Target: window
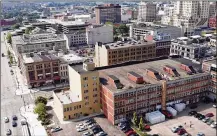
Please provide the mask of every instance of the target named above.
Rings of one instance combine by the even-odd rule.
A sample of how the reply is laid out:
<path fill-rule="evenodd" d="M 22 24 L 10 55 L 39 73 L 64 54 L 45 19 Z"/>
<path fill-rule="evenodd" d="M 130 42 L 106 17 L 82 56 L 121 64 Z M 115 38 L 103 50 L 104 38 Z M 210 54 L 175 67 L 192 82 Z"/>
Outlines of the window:
<path fill-rule="evenodd" d="M 89 102 L 85 102 L 85 105 L 89 105 Z"/>
<path fill-rule="evenodd" d="M 88 100 L 90 98 L 87 96 L 83 98 L 86 100 Z"/>
<path fill-rule="evenodd" d="M 98 78 L 95 76 L 93 76 L 92 79 L 95 80 Z"/>
<path fill-rule="evenodd" d="M 84 90 L 84 93 L 88 93 L 88 90 Z"/>
<path fill-rule="evenodd" d="M 84 84 L 84 87 L 88 87 L 88 84 Z"/>
<path fill-rule="evenodd" d="M 84 77 L 83 80 L 86 80 L 84 81 L 88 80 L 88 77 Z"/>
<path fill-rule="evenodd" d="M 97 94 L 94 94 L 93 97 L 97 97 Z"/>
<path fill-rule="evenodd" d="M 97 91 L 97 88 L 94 88 L 93 91 Z"/>
<path fill-rule="evenodd" d="M 94 100 L 94 103 L 98 103 L 98 100 Z"/>

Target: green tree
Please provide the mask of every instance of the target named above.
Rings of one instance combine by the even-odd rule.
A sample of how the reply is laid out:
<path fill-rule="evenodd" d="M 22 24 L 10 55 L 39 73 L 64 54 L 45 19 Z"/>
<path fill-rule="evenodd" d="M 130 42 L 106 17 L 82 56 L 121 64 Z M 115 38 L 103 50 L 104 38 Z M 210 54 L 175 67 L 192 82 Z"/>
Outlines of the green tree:
<path fill-rule="evenodd" d="M 106 25 L 113 25 L 113 23 L 111 22 L 105 22 Z"/>
<path fill-rule="evenodd" d="M 17 29 L 21 26 L 18 24 L 16 24 L 12 26 L 13 29 Z"/>
<path fill-rule="evenodd" d="M 128 28 L 125 24 L 121 24 L 118 28 L 119 35 L 120 33 L 123 37 L 123 35 L 128 35 L 129 30 L 129 26 Z"/>
<path fill-rule="evenodd" d="M 47 103 L 47 98 L 40 96 L 36 98 L 35 103 L 36 105 L 40 103 L 42 103 L 46 105 Z"/>
<path fill-rule="evenodd" d="M 6 38 L 8 43 L 12 44 L 12 37 L 11 33 L 7 33 L 7 37 Z"/>
<path fill-rule="evenodd" d="M 11 65 L 13 62 L 13 57 L 11 56 L 9 56 L 10 62 Z"/>
<path fill-rule="evenodd" d="M 144 130 L 144 126 L 143 119 L 141 116 L 139 126 L 139 130 L 142 131 Z"/>
<path fill-rule="evenodd" d="M 39 116 L 43 114 L 46 114 L 46 107 L 44 103 L 38 103 L 34 109 L 34 113 L 40 114 L 39 115 Z"/>
<path fill-rule="evenodd" d="M 11 56 L 11 54 L 10 50 L 7 50 L 7 55 L 10 56 Z"/>
<path fill-rule="evenodd" d="M 133 114 L 133 123 L 136 127 L 138 123 L 138 121 L 137 116 L 135 111 Z"/>
<path fill-rule="evenodd" d="M 25 34 L 30 34 L 31 31 L 33 31 L 29 28 L 28 27 L 25 31 Z"/>

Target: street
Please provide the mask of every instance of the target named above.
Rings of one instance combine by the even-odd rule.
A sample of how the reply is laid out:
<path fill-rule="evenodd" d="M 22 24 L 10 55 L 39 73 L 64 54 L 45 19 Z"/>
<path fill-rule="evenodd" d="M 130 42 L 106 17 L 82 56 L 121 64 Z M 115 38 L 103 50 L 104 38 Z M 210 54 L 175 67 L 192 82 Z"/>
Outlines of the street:
<path fill-rule="evenodd" d="M 9 67 L 8 62 L 7 56 L 1 58 L 1 120 L 2 118 L 1 123 L 1 135 L 5 135 L 7 129 L 11 129 L 13 135 L 19 136 L 22 135 L 22 128 L 20 124 L 20 120 L 24 118 L 20 115 L 20 112 L 19 110 L 24 104 L 25 101 L 25 104 L 33 103 L 33 101 L 30 95 L 31 94 L 22 95 L 22 99 L 21 96 L 16 96 L 15 94 L 15 90 L 17 89 L 15 76 L 13 75 L 11 75 L 10 71 L 12 68 L 13 67 Z M 4 40 L 4 35 L 2 32 L 1 37 L 1 51 L 6 55 L 7 55 L 7 51 Z M 12 127 L 12 115 L 17 115 L 18 119 L 17 123 L 17 127 Z M 9 119 L 9 123 L 4 123 L 4 117 L 8 117 Z"/>

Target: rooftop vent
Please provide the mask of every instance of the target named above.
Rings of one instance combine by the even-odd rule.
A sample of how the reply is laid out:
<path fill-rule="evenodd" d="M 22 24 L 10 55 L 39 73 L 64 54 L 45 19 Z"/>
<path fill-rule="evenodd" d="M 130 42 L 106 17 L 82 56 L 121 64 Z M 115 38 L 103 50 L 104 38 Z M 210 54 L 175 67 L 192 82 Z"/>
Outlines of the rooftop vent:
<path fill-rule="evenodd" d="M 140 75 L 132 71 L 131 71 L 127 73 L 128 78 L 134 82 L 138 84 L 140 84 L 144 83 L 143 77 Z"/>
<path fill-rule="evenodd" d="M 146 71 L 147 75 L 157 80 L 162 80 L 162 78 L 159 73 L 159 72 L 151 68 L 150 68 L 146 69 Z"/>
<path fill-rule="evenodd" d="M 168 65 L 165 65 L 163 68 L 163 70 L 169 74 L 170 74 L 176 77 L 180 76 L 180 75 L 176 70 L 175 68 Z"/>
<path fill-rule="evenodd" d="M 120 81 L 116 76 L 112 75 L 108 75 L 109 79 L 108 80 L 112 82 L 117 89 L 122 89 L 124 87 L 120 82 Z"/>

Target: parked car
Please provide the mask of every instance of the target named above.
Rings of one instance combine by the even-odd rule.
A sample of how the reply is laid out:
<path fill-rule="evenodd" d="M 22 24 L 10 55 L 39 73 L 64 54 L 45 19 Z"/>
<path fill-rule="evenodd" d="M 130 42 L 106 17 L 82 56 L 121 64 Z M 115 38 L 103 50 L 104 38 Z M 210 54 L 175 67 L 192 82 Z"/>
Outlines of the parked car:
<path fill-rule="evenodd" d="M 205 124 L 210 125 L 215 121 L 211 119 L 212 120 L 210 120 Z"/>
<path fill-rule="evenodd" d="M 170 130 L 174 133 L 177 133 L 179 130 L 183 128 L 184 127 L 180 125 L 178 127 L 174 127 Z"/>
<path fill-rule="evenodd" d="M 149 125 L 146 124 L 145 123 L 144 128 L 146 131 L 151 129 Z"/>
<path fill-rule="evenodd" d="M 133 134 L 136 134 L 135 131 L 130 131 L 125 134 L 128 136 L 129 136 Z"/>
<path fill-rule="evenodd" d="M 91 129 L 92 128 L 96 126 L 96 124 L 94 123 L 87 126 L 87 127 Z"/>
<path fill-rule="evenodd" d="M 77 130 L 76 128 L 77 132 L 81 132 L 87 130 L 87 128 L 83 126 L 80 126 L 82 127 L 78 127 Z"/>
<path fill-rule="evenodd" d="M 7 123 L 9 122 L 9 118 L 8 117 L 4 117 L 4 122 Z"/>
<path fill-rule="evenodd" d="M 12 123 L 12 127 L 16 127 L 17 125 L 17 124 L 14 120 Z"/>
<path fill-rule="evenodd" d="M 209 121 L 210 119 L 210 117 L 207 117 L 201 120 L 205 123 Z"/>
<path fill-rule="evenodd" d="M 205 136 L 205 134 L 201 132 L 198 132 L 196 136 Z"/>
<path fill-rule="evenodd" d="M 209 113 L 204 116 L 208 117 L 213 117 L 215 115 L 213 113 Z"/>
<path fill-rule="evenodd" d="M 2 55 L 3 58 L 5 56 L 3 52 Z"/>
<path fill-rule="evenodd" d="M 75 126 L 77 127 L 75 128 L 84 127 L 84 125 L 85 124 L 81 123 Z"/>
<path fill-rule="evenodd" d="M 102 131 L 98 133 L 97 132 L 96 136 L 104 136 L 108 135 L 104 132 Z"/>
<path fill-rule="evenodd" d="M 165 110 L 162 110 L 161 113 L 165 115 L 166 118 L 171 119 L 172 118 L 172 114 L 169 112 Z"/>
<path fill-rule="evenodd" d="M 189 135 L 191 134 L 185 133 L 180 136 L 191 136 Z"/>
<path fill-rule="evenodd" d="M 132 128 L 128 128 L 122 131 L 125 133 L 127 133 L 129 131 L 133 131 L 133 129 Z"/>
<path fill-rule="evenodd" d="M 81 135 L 84 136 L 93 136 L 93 134 L 92 133 L 88 131 L 89 132 L 85 132 Z"/>
<path fill-rule="evenodd" d="M 11 135 L 11 130 L 9 129 L 6 130 L 6 135 Z"/>
<path fill-rule="evenodd" d="M 184 135 L 182 134 L 186 133 L 186 130 L 182 128 L 183 129 L 178 130 L 177 134 L 180 135 Z"/>
<path fill-rule="evenodd" d="M 27 123 L 28 122 L 24 119 L 21 120 L 21 125 L 26 125 Z"/>
<path fill-rule="evenodd" d="M 191 116 L 192 116 L 198 113 L 195 111 L 191 111 L 187 114 Z"/>
<path fill-rule="evenodd" d="M 205 117 L 206 116 L 202 115 L 197 119 L 201 120 L 205 118 Z"/>
<path fill-rule="evenodd" d="M 57 132 L 63 129 L 58 126 L 56 127 L 51 129 L 51 131 L 52 133 Z"/>
<path fill-rule="evenodd" d="M 212 128 L 216 128 L 217 123 L 215 122 L 214 122 L 210 125 Z"/>
<path fill-rule="evenodd" d="M 90 123 L 90 122 L 94 123 L 96 121 L 92 118 L 90 118 L 84 121 L 86 122 L 83 123 Z"/>
<path fill-rule="evenodd" d="M 202 114 L 198 113 L 194 115 L 195 118 L 199 118 Z"/>
<path fill-rule="evenodd" d="M 213 105 L 214 108 L 217 108 L 217 105 Z"/>
<path fill-rule="evenodd" d="M 198 107 L 196 106 L 198 105 L 194 104 L 190 106 L 190 109 L 194 109 Z"/>

